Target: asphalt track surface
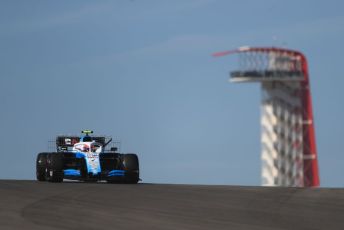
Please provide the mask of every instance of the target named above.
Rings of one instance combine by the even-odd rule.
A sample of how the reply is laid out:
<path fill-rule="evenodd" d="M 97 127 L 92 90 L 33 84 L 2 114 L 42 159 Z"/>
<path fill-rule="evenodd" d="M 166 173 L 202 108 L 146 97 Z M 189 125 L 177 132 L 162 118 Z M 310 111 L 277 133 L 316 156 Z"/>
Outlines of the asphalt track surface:
<path fill-rule="evenodd" d="M 146 184 L 129 185 L 123 184 L 89 183 L 54 183 L 27 181 L 1 180 L 0 185 L 0 229 L 76 229 L 80 230 L 97 229 L 187 229 L 254 229 L 344 229 L 344 189 L 324 189 L 280 188 L 224 186 L 174 185 Z"/>

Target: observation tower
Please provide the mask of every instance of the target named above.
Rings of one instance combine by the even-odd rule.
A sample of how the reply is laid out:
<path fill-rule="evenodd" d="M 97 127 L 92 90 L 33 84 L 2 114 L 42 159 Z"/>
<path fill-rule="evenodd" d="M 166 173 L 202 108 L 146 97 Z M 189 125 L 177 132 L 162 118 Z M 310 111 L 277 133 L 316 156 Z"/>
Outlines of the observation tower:
<path fill-rule="evenodd" d="M 292 50 L 272 47 L 241 47 L 235 50 L 219 52 L 212 55 L 216 57 L 233 54 L 237 55 L 239 59 L 239 69 L 230 73 L 230 80 L 233 82 L 259 82 L 261 86 L 261 151 L 262 169 L 261 173 L 263 186 L 282 186 L 305 187 L 314 187 L 319 186 L 319 175 L 312 104 L 307 61 L 304 55 L 300 52 Z"/>

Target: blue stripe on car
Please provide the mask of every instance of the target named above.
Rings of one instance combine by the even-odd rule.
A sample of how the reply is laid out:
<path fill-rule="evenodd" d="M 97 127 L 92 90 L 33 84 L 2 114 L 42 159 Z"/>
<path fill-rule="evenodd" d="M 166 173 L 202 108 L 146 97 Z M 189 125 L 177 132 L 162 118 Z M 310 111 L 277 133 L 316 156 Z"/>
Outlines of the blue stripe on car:
<path fill-rule="evenodd" d="M 64 170 L 64 175 L 67 176 L 80 176 L 81 175 L 80 170 L 71 169 L 68 169 Z"/>
<path fill-rule="evenodd" d="M 109 172 L 108 175 L 109 176 L 124 176 L 125 172 L 124 170 L 113 170 Z"/>
<path fill-rule="evenodd" d="M 85 156 L 85 154 L 80 152 L 77 152 L 76 154 L 76 158 L 84 158 Z"/>

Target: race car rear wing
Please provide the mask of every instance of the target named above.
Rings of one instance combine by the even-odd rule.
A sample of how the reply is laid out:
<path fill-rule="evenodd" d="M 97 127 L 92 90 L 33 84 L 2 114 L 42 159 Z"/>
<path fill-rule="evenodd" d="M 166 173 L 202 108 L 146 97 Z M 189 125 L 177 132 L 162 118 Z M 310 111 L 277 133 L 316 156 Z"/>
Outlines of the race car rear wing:
<path fill-rule="evenodd" d="M 71 151 L 74 144 L 80 141 L 80 137 L 79 136 L 69 135 L 61 135 L 56 137 L 56 150 L 59 152 Z M 119 141 L 113 142 L 113 145 L 109 146 L 109 144 L 112 140 L 112 138 L 111 137 L 101 136 L 91 136 L 93 140 L 101 144 L 104 148 L 108 146 L 113 149 L 116 145 L 117 149 L 121 143 Z"/>

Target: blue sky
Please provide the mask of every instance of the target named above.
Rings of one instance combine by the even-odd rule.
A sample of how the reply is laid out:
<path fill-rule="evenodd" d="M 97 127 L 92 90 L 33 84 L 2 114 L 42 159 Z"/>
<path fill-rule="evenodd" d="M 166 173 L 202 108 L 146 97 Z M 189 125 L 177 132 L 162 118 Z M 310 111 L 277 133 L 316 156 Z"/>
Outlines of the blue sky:
<path fill-rule="evenodd" d="M 121 140 L 123 152 L 137 152 L 140 156 L 143 182 L 173 183 L 260 185 L 260 92 L 258 84 L 233 84 L 228 82 L 228 72 L 237 68 L 237 59 L 233 57 L 213 58 L 212 53 L 245 45 L 256 46 L 280 46 L 302 51 L 308 57 L 312 90 L 321 181 L 321 186 L 344 187 L 344 154 L 342 145 L 344 125 L 342 57 L 344 53 L 344 18 L 342 1 L 285 1 L 271 0 L 259 1 L 181 0 L 169 1 L 135 0 L 100 1 L 0 1 L 0 8 L 0 141 L 1 145 L 0 178 L 35 179 L 35 159 L 37 152 L 47 151 L 47 142 L 60 133 L 77 133 L 84 128 L 93 129 L 96 133 L 110 135 Z"/>

